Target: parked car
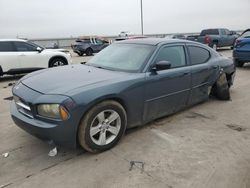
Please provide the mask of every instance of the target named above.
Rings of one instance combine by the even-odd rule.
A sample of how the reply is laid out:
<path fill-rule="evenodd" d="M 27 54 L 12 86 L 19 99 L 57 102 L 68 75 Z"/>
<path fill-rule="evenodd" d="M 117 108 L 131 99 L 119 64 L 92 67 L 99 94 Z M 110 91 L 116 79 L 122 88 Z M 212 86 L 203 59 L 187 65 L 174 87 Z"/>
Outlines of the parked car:
<path fill-rule="evenodd" d="M 85 53 L 88 57 L 89 56 L 93 55 L 93 53 L 96 53 L 107 47 L 109 44 L 109 42 L 105 40 L 102 40 L 98 38 L 93 38 L 77 39 L 74 45 L 73 43 L 71 46 L 74 52 L 78 54 L 79 56 L 83 56 Z"/>
<path fill-rule="evenodd" d="M 52 141 L 57 145 L 77 146 L 78 144 L 90 152 L 100 152 L 111 148 L 116 145 L 123 135 L 125 129 L 145 124 L 153 120 L 176 112 L 182 109 L 207 100 L 211 92 L 221 99 L 229 99 L 229 88 L 233 83 L 235 72 L 235 67 L 232 60 L 222 56 L 207 46 L 199 43 L 182 40 L 150 39 L 136 39 L 114 43 L 96 55 L 85 65 L 74 65 L 39 71 L 25 76 L 14 86 L 13 91 L 14 100 L 11 105 L 11 115 L 15 123 L 28 132 L 42 139 Z"/>
<path fill-rule="evenodd" d="M 227 29 L 205 29 L 198 35 L 189 36 L 188 35 L 187 40 L 196 41 L 207 45 L 216 50 L 219 47 L 233 47 L 235 41 L 237 37 L 231 32 Z"/>
<path fill-rule="evenodd" d="M 250 62 L 250 29 L 248 29 L 244 31 L 240 37 L 236 40 L 233 52 L 234 63 L 235 61 L 236 66 L 241 67 L 245 64 L 245 63 Z"/>
<path fill-rule="evenodd" d="M 186 39 L 185 35 L 181 34 L 176 34 L 172 35 L 169 35 L 164 38 L 173 39 L 180 39 L 185 40 Z"/>
<path fill-rule="evenodd" d="M 57 50 L 47 49 L 43 48 L 29 41 L 20 39 L 0 39 L 0 76 L 7 74 L 12 75 L 22 73 L 27 73 L 41 69 L 51 67 L 66 65 L 71 63 L 71 56 L 68 50 L 60 49 L 55 49 Z"/>

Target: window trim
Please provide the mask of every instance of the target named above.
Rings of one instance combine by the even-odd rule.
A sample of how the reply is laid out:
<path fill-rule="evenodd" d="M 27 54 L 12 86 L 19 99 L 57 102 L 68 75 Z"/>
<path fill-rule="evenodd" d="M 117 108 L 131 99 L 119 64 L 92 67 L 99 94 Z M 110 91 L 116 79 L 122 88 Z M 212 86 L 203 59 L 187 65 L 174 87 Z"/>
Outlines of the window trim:
<path fill-rule="evenodd" d="M 181 68 L 186 67 L 189 65 L 188 62 L 188 56 L 187 52 L 188 54 L 186 47 L 185 48 L 185 43 L 175 43 L 173 44 L 165 44 L 163 45 L 159 48 L 158 48 L 156 53 L 153 58 L 151 65 L 148 66 L 148 70 L 145 72 L 150 72 L 152 68 L 153 67 L 154 67 L 157 62 L 156 61 L 157 58 L 160 52 L 160 50 L 164 49 L 162 48 L 173 47 L 179 47 L 179 46 L 183 48 L 184 53 L 185 57 L 185 65 L 177 67 L 175 67 L 168 69 L 169 70 Z M 167 70 L 162 70 L 162 71 L 166 71 Z"/>
<path fill-rule="evenodd" d="M 189 45 L 186 45 L 189 57 L 190 65 L 191 66 L 199 65 L 204 64 L 208 62 L 210 61 L 208 60 L 210 60 L 212 56 L 211 57 L 211 52 L 207 49 L 201 46 L 191 44 L 187 44 Z M 196 64 L 192 64 L 191 54 L 189 48 L 190 47 L 194 47 L 203 49 L 207 51 L 208 51 L 209 55 L 210 56 L 206 59 L 207 60 L 201 63 Z"/>

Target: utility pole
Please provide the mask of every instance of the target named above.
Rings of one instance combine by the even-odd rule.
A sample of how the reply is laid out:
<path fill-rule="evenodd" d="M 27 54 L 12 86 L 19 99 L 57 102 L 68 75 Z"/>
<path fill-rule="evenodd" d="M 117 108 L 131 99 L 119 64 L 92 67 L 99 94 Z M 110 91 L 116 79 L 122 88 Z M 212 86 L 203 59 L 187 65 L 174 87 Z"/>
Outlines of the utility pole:
<path fill-rule="evenodd" d="M 143 4 L 142 0 L 140 0 L 141 2 L 141 34 L 144 35 L 144 29 L 143 26 L 144 28 L 143 23 Z"/>

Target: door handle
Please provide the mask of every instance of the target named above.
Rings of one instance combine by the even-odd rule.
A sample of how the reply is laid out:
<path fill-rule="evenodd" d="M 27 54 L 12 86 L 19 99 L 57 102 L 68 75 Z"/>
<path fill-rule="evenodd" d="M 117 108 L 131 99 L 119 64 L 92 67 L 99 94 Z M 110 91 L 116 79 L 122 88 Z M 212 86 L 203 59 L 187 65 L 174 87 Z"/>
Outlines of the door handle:
<path fill-rule="evenodd" d="M 20 56 L 27 56 L 24 54 L 20 54 Z"/>
<path fill-rule="evenodd" d="M 188 72 L 184 72 L 183 75 L 188 75 L 190 73 Z"/>

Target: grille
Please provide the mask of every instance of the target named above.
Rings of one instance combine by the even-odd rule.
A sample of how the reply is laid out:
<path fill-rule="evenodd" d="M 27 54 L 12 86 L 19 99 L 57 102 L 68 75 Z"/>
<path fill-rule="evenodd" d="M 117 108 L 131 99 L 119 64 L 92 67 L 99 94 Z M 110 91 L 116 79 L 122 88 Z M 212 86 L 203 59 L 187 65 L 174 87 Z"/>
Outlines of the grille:
<path fill-rule="evenodd" d="M 30 106 L 22 99 L 16 96 L 14 96 L 14 100 L 16 105 L 19 112 L 28 117 L 33 119 L 33 114 L 32 114 Z"/>

